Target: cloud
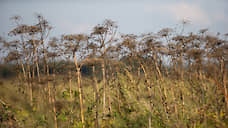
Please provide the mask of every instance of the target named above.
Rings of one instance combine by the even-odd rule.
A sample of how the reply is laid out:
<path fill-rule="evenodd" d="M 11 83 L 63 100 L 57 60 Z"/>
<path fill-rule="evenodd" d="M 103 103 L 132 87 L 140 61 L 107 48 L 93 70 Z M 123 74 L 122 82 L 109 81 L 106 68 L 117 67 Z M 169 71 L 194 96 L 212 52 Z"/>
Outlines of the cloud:
<path fill-rule="evenodd" d="M 228 23 L 228 18 L 224 11 L 216 11 L 212 13 L 212 15 L 213 21 L 218 22 L 224 22 Z"/>
<path fill-rule="evenodd" d="M 93 27 L 93 25 L 84 23 L 82 24 L 75 23 L 72 21 L 67 20 L 63 20 L 56 23 L 56 29 L 61 29 L 59 30 L 65 33 L 87 33 L 91 31 Z"/>
<path fill-rule="evenodd" d="M 78 33 L 87 33 L 91 31 L 93 27 L 93 25 L 87 24 L 77 24 L 76 27 L 76 31 L 78 31 Z"/>
<path fill-rule="evenodd" d="M 158 5 L 147 5 L 144 7 L 144 11 L 152 13 L 161 13 L 165 15 L 168 15 L 172 17 L 176 20 L 180 21 L 184 19 L 190 20 L 192 24 L 196 24 L 207 25 L 211 24 L 211 22 L 207 13 L 201 8 L 196 4 L 180 3 L 176 3 L 176 4 Z"/>
<path fill-rule="evenodd" d="M 187 3 L 180 3 L 182 4 L 178 4 L 169 8 L 169 9 L 173 14 L 176 18 L 178 20 L 186 19 L 191 21 L 192 23 L 197 24 L 206 24 L 206 25 L 210 24 L 210 22 L 209 18 L 205 12 L 200 8 L 195 5 L 185 4 Z"/>

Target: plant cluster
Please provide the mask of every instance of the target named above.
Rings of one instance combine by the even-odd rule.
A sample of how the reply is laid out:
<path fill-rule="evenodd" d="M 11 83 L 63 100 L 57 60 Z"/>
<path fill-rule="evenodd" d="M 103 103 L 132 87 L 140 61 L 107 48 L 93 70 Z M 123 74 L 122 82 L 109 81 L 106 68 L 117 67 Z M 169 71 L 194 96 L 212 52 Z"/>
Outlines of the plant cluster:
<path fill-rule="evenodd" d="M 156 33 L 148 33 L 139 35 L 129 34 L 120 34 L 116 31 L 118 27 L 114 21 L 110 20 L 106 20 L 101 24 L 96 25 L 90 34 L 70 34 L 59 37 L 49 38 L 49 34 L 52 28 L 47 20 L 42 15 L 37 15 L 37 22 L 33 25 L 26 25 L 21 23 L 21 16 L 16 16 L 12 18 L 15 22 L 17 26 L 8 34 L 13 39 L 9 41 L 0 38 L 2 58 L 5 64 L 9 64 L 13 65 L 16 73 L 15 86 L 8 85 L 7 87 L 3 80 L 1 87 L 1 123 L 3 127 L 7 125 L 17 127 L 80 127 L 85 128 L 89 127 L 104 128 L 108 127 L 112 128 L 129 127 L 137 128 L 146 127 L 224 127 L 228 126 L 228 108 L 227 77 L 228 47 L 227 34 L 223 35 L 219 34 L 215 35 L 211 35 L 207 33 L 208 29 L 203 29 L 196 33 L 184 33 L 184 27 L 187 22 L 183 22 L 183 29 L 180 31 L 170 28 L 163 29 Z M 13 92 L 17 92 L 17 96 L 10 94 L 6 94 L 6 88 Z M 6 105 L 7 96 L 10 100 L 11 105 Z M 8 110 L 6 106 L 10 106 L 11 110 Z"/>

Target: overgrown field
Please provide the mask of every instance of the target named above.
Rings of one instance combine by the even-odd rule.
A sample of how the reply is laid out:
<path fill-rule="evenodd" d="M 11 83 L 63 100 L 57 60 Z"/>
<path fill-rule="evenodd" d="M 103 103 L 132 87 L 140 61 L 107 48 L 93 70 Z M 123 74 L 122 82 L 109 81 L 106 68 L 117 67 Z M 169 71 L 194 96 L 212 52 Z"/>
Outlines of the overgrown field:
<path fill-rule="evenodd" d="M 109 93 L 111 105 L 111 111 L 107 110 L 106 111 L 105 115 L 102 115 L 102 93 L 103 95 L 102 81 L 98 78 L 99 98 L 98 111 L 96 111 L 96 95 L 94 91 L 94 82 L 92 77 L 86 77 L 82 79 L 83 106 L 85 119 L 85 127 L 94 128 L 96 121 L 96 112 L 98 112 L 100 127 L 121 128 L 137 128 L 148 127 L 148 117 L 151 116 L 151 127 L 205 127 L 210 128 L 218 127 L 220 128 L 228 126 L 228 120 L 225 108 L 224 98 L 222 93 L 215 84 L 204 80 L 187 80 L 183 81 L 170 79 L 157 80 L 151 76 L 149 80 L 153 84 L 149 90 L 152 92 L 148 92 L 148 87 L 146 86 L 144 77 L 131 75 L 128 71 L 123 73 L 118 73 L 115 80 L 109 82 Z M 78 128 L 82 127 L 80 115 L 79 91 L 78 90 L 76 81 L 72 79 L 72 100 L 70 97 L 69 81 L 63 76 L 55 76 L 58 78 L 54 81 L 50 81 L 50 86 L 51 90 L 55 90 L 55 102 L 50 104 L 48 101 L 47 85 L 43 85 L 41 92 L 38 92 L 38 85 L 33 85 L 33 105 L 30 105 L 28 93 L 25 92 L 22 85 L 16 78 L 4 79 L 1 80 L 0 90 L 1 106 L 1 127 L 50 127 L 54 127 L 53 115 L 57 117 L 58 127 L 73 127 Z M 55 105 L 56 113 L 53 112 L 53 105 Z M 38 102 L 38 97 L 42 99 Z"/>
<path fill-rule="evenodd" d="M 228 94 L 227 90 L 228 48 L 227 34 L 223 35 L 211 35 L 207 33 L 208 29 L 203 29 L 196 33 L 184 33 L 184 27 L 187 22 L 183 22 L 181 31 L 169 28 L 166 28 L 156 33 L 150 33 L 138 35 L 130 34 L 117 34 L 117 26 L 115 22 L 111 20 L 106 20 L 101 24 L 96 25 L 90 34 L 73 34 L 63 35 L 60 37 L 48 38 L 51 27 L 46 19 L 38 14 L 37 19 L 38 22 L 33 25 L 26 25 L 21 23 L 21 18 L 18 16 L 11 18 L 15 20 L 16 26 L 13 30 L 9 32 L 10 40 L 4 38 L 0 38 L 0 51 L 1 55 L 0 74 L 0 128 L 98 128 L 189 128 L 223 128 L 228 127 Z"/>

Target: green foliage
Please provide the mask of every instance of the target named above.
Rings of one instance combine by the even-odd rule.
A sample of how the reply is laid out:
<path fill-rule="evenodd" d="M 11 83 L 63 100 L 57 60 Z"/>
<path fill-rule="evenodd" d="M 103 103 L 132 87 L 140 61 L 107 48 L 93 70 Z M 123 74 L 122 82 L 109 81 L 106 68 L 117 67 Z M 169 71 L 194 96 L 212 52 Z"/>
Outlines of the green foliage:
<path fill-rule="evenodd" d="M 72 126 L 72 128 L 83 128 L 83 124 L 80 122 L 76 122 L 76 120 Z"/>
<path fill-rule="evenodd" d="M 69 89 L 67 90 L 62 92 L 62 97 L 65 99 L 70 100 L 70 94 Z"/>
<path fill-rule="evenodd" d="M 25 110 L 17 110 L 16 113 L 19 120 L 23 122 L 23 121 L 27 120 L 29 116 L 29 112 Z"/>
<path fill-rule="evenodd" d="M 35 125 L 36 127 L 40 126 L 43 127 L 47 127 L 48 125 L 48 121 L 46 116 L 44 115 L 40 115 L 40 114 L 36 117 L 36 121 L 37 120 Z"/>
<path fill-rule="evenodd" d="M 62 91 L 62 97 L 67 100 L 70 101 L 70 90 L 68 89 L 64 91 Z M 76 98 L 77 98 L 79 94 L 77 90 L 71 90 L 72 95 Z"/>
<path fill-rule="evenodd" d="M 67 121 L 68 119 L 66 114 L 65 113 L 61 113 L 59 114 L 58 114 L 57 118 L 61 120 L 62 121 Z"/>

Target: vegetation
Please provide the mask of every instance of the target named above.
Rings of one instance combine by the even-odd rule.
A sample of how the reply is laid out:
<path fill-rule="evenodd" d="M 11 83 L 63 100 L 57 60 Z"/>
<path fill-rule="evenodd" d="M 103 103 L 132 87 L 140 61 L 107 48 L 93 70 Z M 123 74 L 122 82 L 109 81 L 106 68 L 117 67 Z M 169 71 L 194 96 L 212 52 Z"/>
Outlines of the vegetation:
<path fill-rule="evenodd" d="M 223 35 L 211 35 L 207 33 L 208 29 L 203 29 L 196 33 L 187 33 L 183 30 L 187 22 L 183 22 L 181 31 L 170 28 L 166 28 L 156 33 L 148 33 L 139 35 L 129 34 L 120 34 L 116 31 L 118 27 L 114 21 L 110 20 L 106 20 L 101 24 L 96 25 L 90 34 L 75 34 L 63 35 L 60 37 L 49 38 L 49 33 L 52 28 L 43 16 L 37 15 L 37 23 L 30 25 L 21 24 L 21 16 L 16 16 L 11 19 L 15 21 L 16 27 L 8 33 L 12 40 L 5 40 L 2 36 L 0 39 L 2 62 L 0 66 L 0 126 L 4 128 L 7 127 L 26 127 L 83 128 L 153 128 L 163 127 L 180 128 L 184 127 L 195 128 L 203 127 L 208 128 L 212 128 L 216 127 L 221 128 L 228 127 L 228 93 L 227 95 L 228 45 L 227 34 Z"/>

